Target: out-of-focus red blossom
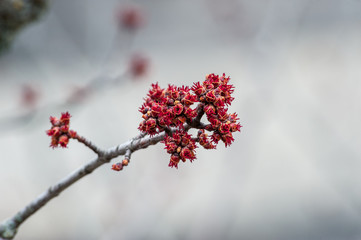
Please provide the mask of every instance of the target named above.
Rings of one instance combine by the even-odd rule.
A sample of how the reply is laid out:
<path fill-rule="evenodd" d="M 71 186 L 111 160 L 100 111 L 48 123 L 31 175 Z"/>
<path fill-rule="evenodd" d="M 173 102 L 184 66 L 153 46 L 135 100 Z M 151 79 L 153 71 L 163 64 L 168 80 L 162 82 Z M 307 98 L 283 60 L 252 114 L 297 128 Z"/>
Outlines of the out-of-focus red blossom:
<path fill-rule="evenodd" d="M 136 6 L 125 6 L 121 8 L 120 8 L 117 13 L 117 20 L 120 26 L 124 28 L 125 29 L 133 31 L 138 29 L 144 25 L 145 21 L 144 13 L 142 9 L 140 7 Z"/>
<path fill-rule="evenodd" d="M 148 58 L 143 55 L 139 54 L 136 54 L 131 57 L 129 67 L 130 74 L 135 78 L 144 77 L 142 76 L 146 75 L 149 69 L 150 62 L 149 58 Z"/>
<path fill-rule="evenodd" d="M 61 147 L 66 147 L 69 141 L 69 139 L 67 135 L 64 134 L 59 137 L 59 141 L 58 141 Z"/>
<path fill-rule="evenodd" d="M 34 86 L 29 84 L 25 84 L 22 86 L 21 93 L 21 104 L 26 107 L 35 107 L 38 102 L 40 93 L 39 89 L 38 89 Z"/>
<path fill-rule="evenodd" d="M 70 116 L 69 112 L 64 112 L 66 113 L 62 113 L 61 116 L 60 120 L 60 124 L 62 124 L 62 126 L 65 126 L 69 125 L 70 121 L 71 114 Z"/>
<path fill-rule="evenodd" d="M 197 141 L 204 149 L 215 149 L 219 141 L 223 141 L 226 147 L 230 146 L 234 140 L 233 133 L 238 131 L 242 128 L 236 113 L 229 114 L 226 106 L 230 106 L 234 98 L 231 96 L 234 90 L 234 86 L 229 84 L 230 78 L 224 75 L 209 74 L 202 83 L 198 82 L 194 83 L 190 89 L 188 86 L 177 87 L 173 85 L 169 85 L 166 89 L 161 88 L 158 84 L 153 84 L 144 103 L 139 110 L 142 114 L 143 120 L 140 124 L 139 129 L 143 132 L 153 135 L 158 134 L 166 130 L 167 134 L 164 139 L 165 147 L 166 151 L 171 154 L 169 166 L 178 168 L 178 163 L 182 160 L 184 163 L 188 158 L 192 162 L 195 158 L 195 150 Z M 193 125 L 195 127 L 200 129 L 196 138 L 192 138 L 186 131 L 184 127 L 185 123 L 192 125 L 193 121 L 197 116 L 199 112 L 206 115 L 209 124 Z M 190 108 L 195 102 L 199 102 L 197 108 Z M 172 135 L 168 130 L 173 128 L 177 129 Z M 211 132 L 210 136 L 205 130 Z"/>
<path fill-rule="evenodd" d="M 69 130 L 68 133 L 71 139 L 72 138 L 76 138 L 77 134 L 77 132 L 73 130 Z"/>
<path fill-rule="evenodd" d="M 47 135 L 51 137 L 51 142 L 50 146 L 53 148 L 58 147 L 59 145 L 64 148 L 67 147 L 68 143 L 69 143 L 69 139 L 78 137 L 77 136 L 77 132 L 73 130 L 69 130 L 70 119 L 71 115 L 67 112 L 63 113 L 62 112 L 60 119 L 57 118 L 52 116 L 50 118 L 50 122 L 53 126 L 48 130 L 46 131 Z"/>

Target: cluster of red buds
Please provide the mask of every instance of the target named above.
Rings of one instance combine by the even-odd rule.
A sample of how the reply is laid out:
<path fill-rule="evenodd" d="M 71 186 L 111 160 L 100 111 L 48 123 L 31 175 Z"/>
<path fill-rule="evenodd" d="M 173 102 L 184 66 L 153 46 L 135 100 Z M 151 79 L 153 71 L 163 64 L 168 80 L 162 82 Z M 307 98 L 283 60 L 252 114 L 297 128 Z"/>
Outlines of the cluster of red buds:
<path fill-rule="evenodd" d="M 176 132 L 171 135 L 173 136 L 168 136 L 168 135 L 165 137 L 164 142 L 166 146 L 165 148 L 169 154 L 171 154 L 169 166 L 178 168 L 177 167 L 180 160 L 184 162 L 188 159 L 192 162 L 195 158 L 195 152 L 196 144 L 195 140 L 191 138 L 191 135 L 184 131 L 176 131 Z"/>
<path fill-rule="evenodd" d="M 52 125 L 51 129 L 50 129 L 46 131 L 47 135 L 51 137 L 51 142 L 50 146 L 53 148 L 58 147 L 59 145 L 64 148 L 67 147 L 70 138 L 74 138 L 78 137 L 76 131 L 70 130 L 69 129 L 70 119 L 71 115 L 67 112 L 63 113 L 62 112 L 60 119 L 50 116 L 50 121 Z"/>
<path fill-rule="evenodd" d="M 220 76 L 213 74 L 207 75 L 205 80 L 202 84 L 198 82 L 193 85 L 192 89 L 197 96 L 198 100 L 203 104 L 203 110 L 205 113 L 210 124 L 209 124 L 204 128 L 209 131 L 213 131 L 213 134 L 211 136 L 213 142 L 217 144 L 221 140 L 224 142 L 226 147 L 230 145 L 234 140 L 232 133 L 238 131 L 240 131 L 241 125 L 237 122 L 238 118 L 236 113 L 228 114 L 226 106 L 231 105 L 231 103 L 234 99 L 231 95 L 234 90 L 234 86 L 228 83 L 230 79 L 224 75 Z"/>
<path fill-rule="evenodd" d="M 158 84 L 152 84 L 152 87 L 148 94 L 148 96 L 145 100 L 145 102 L 139 110 L 143 115 L 143 120 L 138 129 L 152 136 L 166 130 L 168 130 L 173 127 L 182 129 L 187 121 L 190 122 L 197 116 L 197 110 L 189 107 L 197 101 L 197 95 L 192 94 L 189 87 L 177 87 L 170 84 L 167 89 L 160 88 Z"/>
<path fill-rule="evenodd" d="M 223 75 L 208 74 L 202 83 L 197 82 L 190 88 L 186 86 L 178 87 L 170 85 L 165 89 L 161 88 L 158 84 L 153 84 L 144 103 L 139 110 L 142 114 L 144 120 L 140 123 L 139 130 L 152 136 L 165 131 L 166 135 L 164 141 L 166 150 L 171 156 L 169 166 L 177 168 L 181 159 L 184 163 L 188 159 L 192 162 L 195 158 L 196 141 L 205 149 L 214 149 L 220 140 L 224 142 L 226 147 L 230 145 L 234 141 L 233 132 L 240 131 L 241 126 L 236 113 L 229 114 L 226 106 L 230 105 L 234 98 L 230 96 L 234 90 L 234 86 L 228 83 L 230 78 Z M 199 129 L 197 137 L 193 138 L 187 132 L 190 127 Z M 209 124 L 203 124 L 200 121 L 205 112 Z M 196 108 L 190 108 L 196 102 L 200 102 Z M 204 131 L 213 132 L 210 136 Z"/>

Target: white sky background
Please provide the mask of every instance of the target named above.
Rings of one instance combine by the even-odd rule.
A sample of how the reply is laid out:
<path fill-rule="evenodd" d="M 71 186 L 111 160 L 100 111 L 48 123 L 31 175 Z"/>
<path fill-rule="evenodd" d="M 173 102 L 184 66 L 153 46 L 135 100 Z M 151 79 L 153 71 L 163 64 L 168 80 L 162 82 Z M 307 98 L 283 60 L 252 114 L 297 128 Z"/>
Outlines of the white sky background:
<path fill-rule="evenodd" d="M 128 57 L 132 52 L 140 52 L 150 57 L 152 68 L 146 79 L 135 81 L 127 80 L 118 87 L 102 91 L 83 104 L 69 109 L 47 108 L 40 112 L 27 124 L 0 128 L 0 220 L 11 216 L 48 187 L 93 158 L 92 152 L 76 142 L 70 142 L 68 149 L 48 149 L 50 140 L 44 133 L 50 126 L 47 117 L 68 110 L 72 113 L 71 127 L 103 148 L 114 146 L 136 135 L 141 116 L 137 110 L 151 83 L 158 81 L 164 88 L 168 83 L 190 85 L 212 72 L 230 75 L 235 86 L 235 98 L 230 110 L 238 113 L 243 127 L 241 133 L 234 134 L 235 142 L 229 148 L 219 145 L 217 150 L 209 151 L 198 148 L 195 163 L 181 163 L 178 170 L 168 167 L 169 156 L 161 143 L 133 154 L 130 165 L 119 173 L 110 170 L 109 164 L 100 168 L 64 192 L 24 223 L 18 234 L 18 239 L 265 239 L 332 239 L 354 240 L 361 239 L 361 154 L 360 149 L 361 133 L 361 0 L 262 1 L 212 0 L 182 1 L 136 1 L 145 11 L 147 23 L 134 37 L 131 47 L 127 47 L 132 37 L 124 31 L 118 34 L 114 19 L 115 10 L 123 1 L 53 0 L 48 14 L 19 34 L 11 50 L 0 58 L 0 118 L 23 113 L 18 101 L 21 84 L 33 83 L 40 88 L 43 102 L 57 101 L 67 95 L 72 86 L 85 83 L 99 74 L 115 75 L 123 71 Z"/>

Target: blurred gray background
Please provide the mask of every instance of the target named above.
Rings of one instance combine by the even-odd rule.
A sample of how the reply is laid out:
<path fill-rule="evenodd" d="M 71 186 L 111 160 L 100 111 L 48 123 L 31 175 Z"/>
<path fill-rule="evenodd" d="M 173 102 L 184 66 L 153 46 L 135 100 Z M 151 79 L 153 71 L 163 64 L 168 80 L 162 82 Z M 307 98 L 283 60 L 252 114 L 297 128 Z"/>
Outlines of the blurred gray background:
<path fill-rule="evenodd" d="M 41 94 L 39 106 L 60 102 L 78 85 L 82 86 L 95 77 L 102 75 L 116 76 L 126 68 L 128 58 L 135 51 L 150 57 L 151 68 L 146 77 L 137 80 L 125 79 L 119 85 L 95 93 L 86 101 L 75 106 L 42 107 L 32 118 L 19 121 L 9 121 L 0 128 L 0 220 L 10 217 L 48 187 L 93 158 L 93 152 L 72 140 L 68 149 L 52 149 L 48 147 L 50 140 L 44 132 L 51 126 L 47 118 L 68 110 L 73 115 L 71 127 L 101 147 L 108 148 L 121 143 L 136 135 L 141 116 L 137 110 L 151 83 L 156 82 L 165 87 L 168 83 L 190 85 L 211 72 L 230 75 L 235 86 L 235 99 L 229 111 L 238 113 L 243 128 L 241 133 L 234 134 L 235 142 L 227 149 L 220 143 L 217 150 L 197 149 L 197 159 L 192 163 L 181 163 L 178 170 L 168 168 L 169 157 L 162 144 L 134 153 L 129 166 L 119 173 L 110 170 L 111 165 L 107 164 L 68 189 L 25 222 L 18 233 L 17 239 L 218 239 L 271 240 L 331 239 L 361 240 L 361 134 L 361 0 L 270 0 L 248 1 L 244 0 L 142 1 L 129 1 L 53 0 L 47 13 L 37 22 L 24 29 L 16 38 L 11 49 L 0 58 L 0 118 L 4 120 L 30 111 L 19 104 L 21 85 L 30 84 L 37 87 Z M 143 10 L 146 24 L 135 34 L 119 29 L 115 17 L 117 8 L 134 3 Z"/>

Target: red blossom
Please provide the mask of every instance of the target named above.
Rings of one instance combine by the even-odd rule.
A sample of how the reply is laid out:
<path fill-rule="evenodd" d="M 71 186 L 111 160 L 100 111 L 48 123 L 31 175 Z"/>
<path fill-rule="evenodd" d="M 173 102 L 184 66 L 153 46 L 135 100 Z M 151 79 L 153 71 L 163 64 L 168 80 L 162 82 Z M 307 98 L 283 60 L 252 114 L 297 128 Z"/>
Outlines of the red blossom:
<path fill-rule="evenodd" d="M 77 136 L 77 132 L 73 130 L 69 130 L 68 135 L 69 133 L 70 138 L 76 138 Z"/>
<path fill-rule="evenodd" d="M 172 140 L 178 145 L 181 143 L 182 137 L 181 135 L 178 131 L 174 133 L 172 137 Z"/>
<path fill-rule="evenodd" d="M 219 108 L 217 109 L 218 115 L 217 113 L 219 120 L 223 121 L 227 119 L 229 115 L 227 113 L 227 109 L 225 108 Z"/>
<path fill-rule="evenodd" d="M 53 148 L 58 147 L 59 143 L 57 139 L 56 138 L 52 138 L 51 140 L 50 147 L 51 147 Z"/>
<path fill-rule="evenodd" d="M 206 100 L 209 102 L 214 102 L 216 98 L 214 89 L 213 91 L 209 91 L 206 95 Z"/>
<path fill-rule="evenodd" d="M 56 137 L 60 135 L 60 128 L 58 127 L 54 127 L 46 131 L 48 136 L 56 136 Z"/>
<path fill-rule="evenodd" d="M 71 115 L 70 116 L 69 112 L 64 112 L 66 113 L 62 113 L 61 116 L 60 120 L 60 124 L 64 124 L 65 125 L 69 124 Z"/>
<path fill-rule="evenodd" d="M 180 153 L 181 158 L 183 162 L 187 161 L 185 160 L 188 159 L 192 162 L 195 158 L 195 156 L 194 152 L 189 149 L 189 148 L 186 147 L 182 149 Z"/>
<path fill-rule="evenodd" d="M 229 119 L 233 122 L 238 121 L 236 120 L 240 120 L 239 119 L 236 113 L 232 113 L 234 114 L 229 114 Z"/>
<path fill-rule="evenodd" d="M 229 114 L 226 106 L 230 105 L 234 98 L 230 95 L 234 92 L 234 86 L 229 84 L 230 78 L 224 75 L 209 74 L 202 83 L 198 82 L 194 83 L 192 87 L 185 86 L 177 87 L 173 85 L 169 85 L 166 89 L 161 88 L 158 84 L 153 84 L 144 103 L 139 109 L 144 120 L 140 123 L 139 128 L 141 131 L 153 135 L 165 131 L 166 135 L 164 141 L 166 151 L 171 155 L 170 159 L 169 166 L 178 168 L 179 162 L 188 160 L 192 161 L 196 158 L 195 154 L 195 150 L 197 143 L 206 149 L 215 149 L 219 141 L 223 141 L 226 147 L 230 146 L 234 139 L 232 133 L 239 131 L 242 126 L 238 121 L 239 119 L 235 113 Z M 200 130 L 196 138 L 187 133 L 189 127 L 199 128 Z M 201 117 L 205 113 L 209 124 L 200 122 Z M 196 101 L 200 104 L 195 108 L 190 108 Z M 210 132 L 209 136 L 205 130 Z"/>
<path fill-rule="evenodd" d="M 232 133 L 233 132 L 240 131 L 241 126 L 242 127 L 240 123 L 231 123 L 230 125 Z"/>
<path fill-rule="evenodd" d="M 194 83 L 194 84 L 191 89 L 197 96 L 199 96 L 205 92 L 205 88 L 198 82 Z"/>
<path fill-rule="evenodd" d="M 219 132 L 222 134 L 224 134 L 229 133 L 230 129 L 230 124 L 226 123 L 222 123 L 219 128 Z"/>
<path fill-rule="evenodd" d="M 179 103 L 173 107 L 173 113 L 176 115 L 180 115 L 182 113 L 183 109 L 183 105 L 180 103 Z"/>
<path fill-rule="evenodd" d="M 187 108 L 184 113 L 188 118 L 188 119 L 192 119 L 196 117 L 197 115 L 197 110 L 195 109 Z"/>
<path fill-rule="evenodd" d="M 212 141 L 217 144 L 219 141 L 220 139 L 221 141 L 221 135 L 219 133 L 215 132 L 214 132 L 211 136 Z"/>
<path fill-rule="evenodd" d="M 191 140 L 191 138 L 187 136 L 183 136 L 181 139 L 181 141 L 180 146 L 184 147 L 188 145 Z"/>
<path fill-rule="evenodd" d="M 164 95 L 164 89 L 160 88 L 158 84 L 158 83 L 154 84 L 151 84 L 152 88 L 153 89 L 149 90 L 148 96 L 153 100 L 157 100 L 160 101 L 162 96 Z"/>
<path fill-rule="evenodd" d="M 150 63 L 149 65 L 150 60 L 146 57 L 141 54 L 136 54 L 131 57 L 129 65 L 129 70 L 131 74 L 134 78 L 138 78 L 144 76 L 148 71 L 149 67 Z"/>
<path fill-rule="evenodd" d="M 217 129 L 220 125 L 221 123 L 218 119 L 214 117 L 211 117 L 208 119 L 211 124 L 213 129 Z"/>
<path fill-rule="evenodd" d="M 151 129 L 155 128 L 156 126 L 156 120 L 153 118 L 151 118 L 146 121 L 146 126 L 148 130 Z"/>
<path fill-rule="evenodd" d="M 224 107 L 225 105 L 225 98 L 223 96 L 220 96 L 216 97 L 216 98 L 214 102 L 214 105 L 218 107 Z"/>
<path fill-rule="evenodd" d="M 174 167 L 178 169 L 178 164 L 180 160 L 180 158 L 178 154 L 176 153 L 177 154 L 172 154 L 170 160 L 169 165 L 167 166 L 171 167 Z"/>
<path fill-rule="evenodd" d="M 166 148 L 168 153 L 172 153 L 176 152 L 176 151 L 178 147 L 178 145 L 177 145 L 173 142 L 169 143 L 167 146 L 166 144 L 165 150 Z"/>
<path fill-rule="evenodd" d="M 119 10 L 117 14 L 118 21 L 122 27 L 128 30 L 133 30 L 133 31 L 141 27 L 144 23 L 144 14 L 140 8 L 135 6 L 126 6 Z"/>
<path fill-rule="evenodd" d="M 69 130 L 69 125 L 63 125 L 60 127 L 60 131 L 64 133 L 67 133 Z"/>
<path fill-rule="evenodd" d="M 166 116 L 163 116 L 158 119 L 158 123 L 161 128 L 166 127 L 168 126 L 172 123 L 170 118 Z M 144 133 L 144 130 L 143 131 Z"/>
<path fill-rule="evenodd" d="M 231 145 L 231 144 L 234 140 L 232 133 L 228 132 L 230 133 L 225 134 L 221 136 L 221 140 L 224 142 L 226 147 Z"/>
<path fill-rule="evenodd" d="M 216 111 L 215 107 L 211 104 L 206 104 L 208 105 L 205 105 L 203 109 L 207 116 L 210 116 L 216 113 L 215 111 Z"/>
<path fill-rule="evenodd" d="M 60 121 L 59 123 L 59 120 L 55 117 L 50 116 L 50 121 L 52 125 L 59 125 Z"/>
<path fill-rule="evenodd" d="M 48 130 L 46 131 L 47 135 L 51 137 L 51 141 L 50 146 L 53 148 L 58 147 L 59 145 L 64 148 L 67 147 L 70 138 L 74 138 L 78 137 L 76 131 L 70 130 L 69 129 L 70 119 L 71 115 L 67 112 L 61 114 L 60 120 L 59 120 L 55 117 L 50 116 L 50 122 L 53 126 Z"/>
<path fill-rule="evenodd" d="M 59 141 L 58 141 L 61 147 L 66 147 L 69 141 L 69 140 L 68 136 L 64 134 L 65 135 L 62 135 L 59 137 Z"/>
<path fill-rule="evenodd" d="M 194 150 L 196 147 L 195 142 L 187 132 L 183 131 L 177 131 L 172 135 L 174 136 L 166 136 L 163 142 L 165 144 L 165 148 L 170 155 L 171 153 L 171 157 L 170 161 L 169 166 L 173 167 L 173 166 L 177 168 L 180 160 L 184 162 L 188 159 L 192 162 L 195 158 L 195 150 Z"/>
<path fill-rule="evenodd" d="M 179 92 L 177 87 L 173 85 L 168 85 L 167 92 L 168 97 L 174 100 L 176 100 L 179 98 Z M 174 103 L 174 101 L 173 102 L 169 102 L 170 104 Z"/>
<path fill-rule="evenodd" d="M 210 140 L 209 141 L 208 136 L 202 128 L 200 131 L 199 129 L 198 136 L 199 144 L 205 148 L 206 149 L 215 149 L 216 147 L 216 145 L 212 144 Z"/>
<path fill-rule="evenodd" d="M 188 92 L 182 100 L 182 103 L 187 106 L 189 106 L 196 102 L 197 100 L 197 99 L 196 95 L 194 95 L 189 93 Z"/>
<path fill-rule="evenodd" d="M 173 128 L 184 129 L 184 125 L 187 121 L 191 122 L 196 116 L 196 111 L 188 107 L 197 101 L 197 96 L 191 93 L 190 88 L 186 86 L 178 87 L 170 85 L 165 89 L 161 88 L 157 83 L 151 85 L 151 88 L 148 93 L 148 97 L 139 109 L 139 111 L 143 114 L 142 116 L 146 121 L 147 123 L 141 122 L 138 129 L 149 134 L 155 134 L 163 131 L 169 128 Z M 155 119 L 150 122 L 148 122 L 150 118 Z"/>
<path fill-rule="evenodd" d="M 153 105 L 151 108 L 152 115 L 155 117 L 158 116 L 158 115 L 162 110 L 161 106 L 159 106 L 161 105 L 157 103 L 153 103 Z"/>

